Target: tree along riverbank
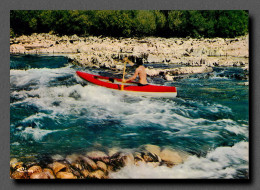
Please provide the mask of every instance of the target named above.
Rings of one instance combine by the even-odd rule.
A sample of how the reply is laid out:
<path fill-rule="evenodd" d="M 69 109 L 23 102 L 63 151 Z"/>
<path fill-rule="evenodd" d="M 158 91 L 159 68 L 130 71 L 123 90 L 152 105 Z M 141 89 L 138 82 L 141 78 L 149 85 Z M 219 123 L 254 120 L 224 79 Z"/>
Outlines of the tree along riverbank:
<path fill-rule="evenodd" d="M 149 67 L 147 71 L 148 76 L 163 75 L 166 80 L 173 80 L 176 75 L 211 72 L 215 66 L 232 67 L 242 67 L 248 72 L 249 60 L 249 36 L 245 36 L 234 38 L 215 38 L 211 39 L 207 38 L 196 39 L 190 38 L 167 38 L 155 37 L 133 38 L 92 37 L 78 37 L 77 35 L 61 37 L 45 33 L 33 34 L 29 36 L 22 36 L 10 39 L 10 54 L 65 54 L 73 64 L 77 64 L 84 67 L 103 68 L 111 69 L 117 71 L 123 70 L 122 58 L 127 56 L 134 61 L 137 58 L 142 58 L 145 63 L 151 64 L 162 63 L 168 65 L 181 65 L 186 67 L 171 68 L 165 69 Z"/>

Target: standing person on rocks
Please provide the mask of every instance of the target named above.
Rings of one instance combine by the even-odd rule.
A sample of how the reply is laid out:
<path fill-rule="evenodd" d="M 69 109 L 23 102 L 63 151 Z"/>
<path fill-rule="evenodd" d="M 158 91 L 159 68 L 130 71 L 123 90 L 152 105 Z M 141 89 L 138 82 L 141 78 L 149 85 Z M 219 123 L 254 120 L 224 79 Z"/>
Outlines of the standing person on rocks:
<path fill-rule="evenodd" d="M 136 58 L 136 63 L 134 63 L 138 66 L 137 67 L 133 76 L 126 80 L 123 80 L 124 83 L 128 83 L 126 82 L 136 79 L 137 76 L 139 76 L 139 81 L 138 86 L 144 86 L 148 85 L 147 80 L 147 76 L 145 68 L 143 65 L 143 63 L 142 58 Z M 124 61 L 129 62 L 127 63 L 131 62 L 126 56 L 123 60 Z"/>

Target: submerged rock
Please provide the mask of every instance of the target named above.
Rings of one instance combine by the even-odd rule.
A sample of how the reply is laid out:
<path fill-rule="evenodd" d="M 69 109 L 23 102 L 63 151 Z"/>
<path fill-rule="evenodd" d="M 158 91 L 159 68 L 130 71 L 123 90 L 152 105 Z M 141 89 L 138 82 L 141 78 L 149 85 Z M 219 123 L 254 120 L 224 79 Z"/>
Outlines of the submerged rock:
<path fill-rule="evenodd" d="M 15 159 L 10 160 L 10 174 L 11 178 L 16 179 L 79 179 L 88 178 L 103 179 L 107 179 L 111 172 L 115 172 L 126 166 L 137 165 L 145 165 L 153 167 L 157 167 L 163 165 L 168 167 L 172 167 L 183 162 L 188 154 L 182 153 L 170 148 L 164 148 L 161 152 L 161 147 L 155 145 L 147 144 L 135 149 L 110 149 L 108 155 L 105 153 L 100 151 L 96 151 L 88 152 L 85 156 L 76 154 L 66 156 L 66 160 L 53 161 L 52 159 L 48 161 L 42 165 L 42 161 L 33 165 L 30 164 L 34 162 L 23 163 Z M 109 161 L 105 162 L 104 163 L 104 159 Z M 43 169 L 42 167 L 47 167 Z M 28 168 L 26 171 L 25 168 Z"/>
<path fill-rule="evenodd" d="M 12 179 L 28 179 L 28 176 L 26 172 L 22 171 L 21 172 L 19 171 L 14 171 L 11 176 Z"/>
<path fill-rule="evenodd" d="M 117 153 L 120 152 L 120 149 L 115 147 L 114 148 L 110 148 L 108 151 L 108 156 L 111 157 Z"/>
<path fill-rule="evenodd" d="M 97 170 L 88 174 L 90 175 L 87 177 L 91 178 L 102 179 L 106 179 L 107 178 L 104 172 L 100 170 Z"/>
<path fill-rule="evenodd" d="M 131 153 L 124 153 L 120 155 L 120 161 L 122 162 L 123 166 L 130 165 L 134 164 L 135 163 L 133 154 Z"/>
<path fill-rule="evenodd" d="M 156 145 L 155 145 L 148 144 L 144 146 L 144 148 L 145 150 L 154 154 L 159 155 L 160 153 L 160 147 Z"/>
<path fill-rule="evenodd" d="M 82 165 L 78 162 L 73 162 L 75 163 L 71 163 L 71 166 L 79 170 L 82 170 L 83 169 Z"/>
<path fill-rule="evenodd" d="M 135 151 L 134 156 L 135 165 L 139 165 L 140 163 L 144 163 L 145 162 L 144 158 L 143 158 L 141 153 L 140 152 L 136 152 Z"/>
<path fill-rule="evenodd" d="M 31 174 L 30 179 L 50 179 L 49 175 L 44 172 L 39 172 L 41 173 L 35 173 Z"/>
<path fill-rule="evenodd" d="M 105 172 L 107 171 L 107 167 L 105 163 L 101 161 L 97 161 L 96 163 L 98 168 L 99 169 Z"/>
<path fill-rule="evenodd" d="M 82 156 L 81 158 L 85 165 L 86 163 L 87 167 L 88 167 L 93 170 L 96 170 L 98 168 L 95 162 L 89 158 L 87 157 Z"/>
<path fill-rule="evenodd" d="M 48 168 L 44 168 L 43 171 L 47 176 L 48 174 L 49 179 L 55 179 L 55 176 L 52 170 Z"/>
<path fill-rule="evenodd" d="M 54 162 L 52 165 L 52 169 L 53 169 L 55 176 L 58 172 L 63 171 L 67 171 L 67 166 L 66 165 L 59 162 Z"/>
<path fill-rule="evenodd" d="M 35 173 L 41 173 L 42 172 L 42 168 L 39 166 L 34 166 L 30 167 L 27 171 L 28 171 L 28 175 L 30 176 Z"/>
<path fill-rule="evenodd" d="M 85 155 L 88 157 L 92 159 L 97 160 L 104 158 L 107 158 L 109 156 L 107 154 L 101 151 L 92 151 L 90 152 L 89 152 Z"/>
<path fill-rule="evenodd" d="M 85 179 L 86 178 L 89 176 L 90 172 L 86 169 L 82 170 L 81 172 Z"/>
<path fill-rule="evenodd" d="M 24 169 L 24 163 L 22 162 L 20 162 L 16 159 L 10 161 L 10 166 L 13 170 L 17 170 L 20 169 L 20 171 L 23 167 Z"/>
<path fill-rule="evenodd" d="M 177 164 L 179 164 L 183 162 L 183 160 L 181 156 L 180 157 L 179 153 L 173 150 L 169 149 L 166 149 L 162 150 L 159 156 L 160 156 L 160 157 L 163 161 L 167 161 L 171 162 L 176 165 Z"/>
<path fill-rule="evenodd" d="M 13 168 L 14 168 L 17 162 L 18 162 L 17 158 L 12 158 L 10 161 L 10 167 Z"/>
<path fill-rule="evenodd" d="M 67 172 L 59 172 L 56 174 L 56 178 L 59 179 L 76 179 L 78 178 L 71 173 Z"/>
<path fill-rule="evenodd" d="M 74 162 L 79 161 L 79 155 L 75 154 L 71 154 L 71 155 L 66 156 L 66 161 L 70 162 L 68 163 L 73 163 Z"/>

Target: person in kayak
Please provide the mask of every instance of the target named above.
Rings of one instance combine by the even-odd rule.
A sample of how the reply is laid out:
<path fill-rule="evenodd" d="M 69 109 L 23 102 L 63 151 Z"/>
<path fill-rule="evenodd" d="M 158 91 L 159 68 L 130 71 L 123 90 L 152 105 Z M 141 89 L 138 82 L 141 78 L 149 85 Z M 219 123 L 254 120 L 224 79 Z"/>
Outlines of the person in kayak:
<path fill-rule="evenodd" d="M 147 80 L 147 76 L 145 68 L 143 65 L 143 62 L 141 58 L 137 58 L 136 61 L 136 63 L 137 67 L 133 76 L 128 79 L 122 81 L 125 83 L 126 83 L 135 79 L 136 79 L 137 76 L 139 76 L 139 81 L 138 86 L 144 86 L 148 85 Z M 131 62 L 126 56 L 123 60 L 129 63 Z M 133 65 L 133 64 L 134 63 L 130 64 Z"/>

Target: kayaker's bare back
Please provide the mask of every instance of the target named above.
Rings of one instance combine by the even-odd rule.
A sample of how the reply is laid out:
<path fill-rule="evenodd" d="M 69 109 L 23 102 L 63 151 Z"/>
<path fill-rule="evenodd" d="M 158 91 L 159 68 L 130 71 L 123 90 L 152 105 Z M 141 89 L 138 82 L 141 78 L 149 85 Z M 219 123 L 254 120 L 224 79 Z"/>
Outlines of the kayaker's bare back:
<path fill-rule="evenodd" d="M 136 79 L 137 76 L 139 76 L 139 83 L 144 85 L 147 84 L 147 80 L 145 68 L 143 65 L 140 65 L 135 71 L 134 75 L 133 76 L 126 80 L 124 81 L 126 82 L 131 81 L 135 79 Z"/>
<path fill-rule="evenodd" d="M 137 76 L 139 76 L 139 83 L 142 85 L 146 85 L 147 83 L 147 77 L 145 68 L 142 64 L 142 60 L 140 63 L 140 61 L 136 64 L 139 65 L 136 69 L 134 75 L 128 79 L 123 81 L 126 82 L 131 81 L 135 79 L 136 79 Z M 126 56 L 123 60 L 129 63 L 131 63 L 131 65 L 134 65 L 134 63 L 130 61 Z"/>
<path fill-rule="evenodd" d="M 147 84 L 146 71 L 144 66 L 142 65 L 140 65 L 136 70 L 137 73 L 139 77 L 139 83 L 142 84 Z"/>

